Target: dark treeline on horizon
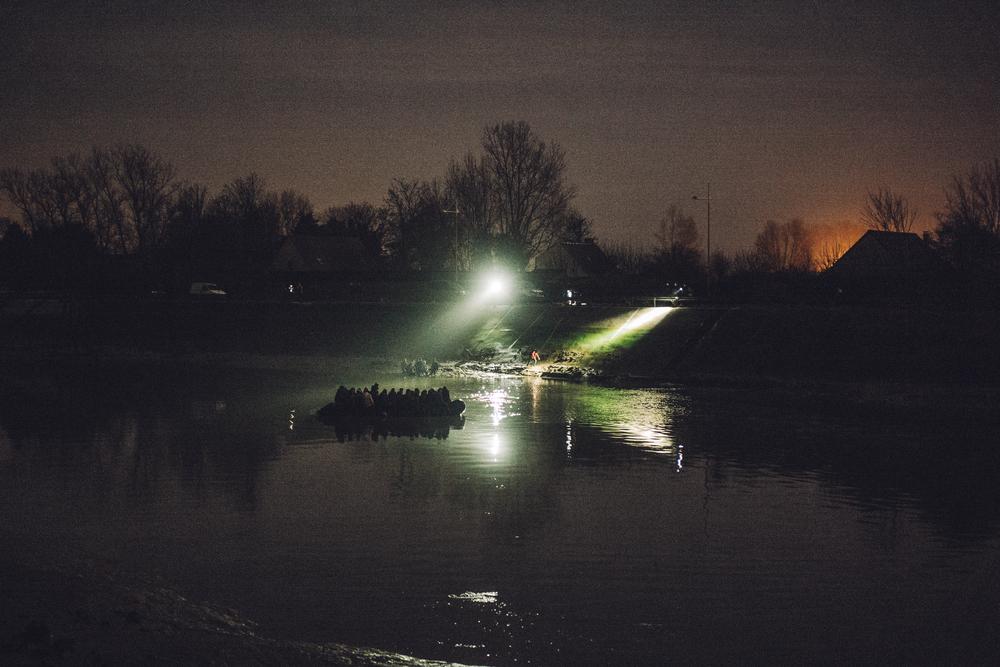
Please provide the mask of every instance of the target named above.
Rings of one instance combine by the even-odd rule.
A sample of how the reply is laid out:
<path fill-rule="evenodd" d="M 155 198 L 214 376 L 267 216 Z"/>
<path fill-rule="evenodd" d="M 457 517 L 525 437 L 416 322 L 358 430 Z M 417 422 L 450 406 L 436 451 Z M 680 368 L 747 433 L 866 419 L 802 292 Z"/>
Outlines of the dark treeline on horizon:
<path fill-rule="evenodd" d="M 263 177 L 254 173 L 234 179 L 213 196 L 203 185 L 182 180 L 172 162 L 140 145 L 125 145 L 53 158 L 48 168 L 28 170 L 10 166 L 0 171 L 0 192 L 19 213 L 20 219 L 0 222 L 0 256 L 4 261 L 3 279 L 9 283 L 40 282 L 68 286 L 81 283 L 102 257 L 130 258 L 146 269 L 155 283 L 163 273 L 217 275 L 236 284 L 254 280 L 265 272 L 283 238 L 295 233 L 358 237 L 383 269 L 402 271 L 467 270 L 487 264 L 502 264 L 519 271 L 536 255 L 558 241 L 584 241 L 589 235 L 589 222 L 571 207 L 574 189 L 564 181 L 565 161 L 561 147 L 541 140 L 525 122 L 505 122 L 483 129 L 481 152 L 451 162 L 443 179 L 394 179 L 381 203 L 351 202 L 318 213 L 307 197 L 293 189 L 271 190 Z"/>
<path fill-rule="evenodd" d="M 294 233 L 358 238 L 378 269 L 395 272 L 468 271 L 496 264 L 522 271 L 532 259 L 559 242 L 592 242 L 590 221 L 572 206 L 576 189 L 565 181 L 565 156 L 559 144 L 543 140 L 524 121 L 496 123 L 483 129 L 480 150 L 451 160 L 443 178 L 393 179 L 382 202 L 350 202 L 318 212 L 306 196 L 294 189 L 272 190 L 258 173 L 237 177 L 212 196 L 204 185 L 183 180 L 172 162 L 140 145 L 123 145 L 53 158 L 47 168 L 27 169 L 8 166 L 0 171 L 0 193 L 19 214 L 19 220 L 0 219 L 0 280 L 9 287 L 99 289 L 102 277 L 115 279 L 114 265 L 129 262 L 144 288 L 175 288 L 196 276 L 236 285 L 258 285 L 265 277 L 282 240 Z M 716 250 L 706 263 L 697 222 L 677 204 L 667 206 L 651 247 L 601 244 L 620 274 L 652 281 L 731 286 L 768 276 L 805 276 L 829 268 L 866 229 L 908 233 L 916 216 L 905 198 L 884 187 L 871 192 L 857 222 L 839 229 L 808 225 L 800 219 L 766 222 L 751 248 L 730 254 Z M 959 174 L 945 187 L 946 205 L 936 216 L 937 226 L 922 238 L 950 266 L 965 290 L 993 291 L 1000 275 L 1000 159 Z"/>

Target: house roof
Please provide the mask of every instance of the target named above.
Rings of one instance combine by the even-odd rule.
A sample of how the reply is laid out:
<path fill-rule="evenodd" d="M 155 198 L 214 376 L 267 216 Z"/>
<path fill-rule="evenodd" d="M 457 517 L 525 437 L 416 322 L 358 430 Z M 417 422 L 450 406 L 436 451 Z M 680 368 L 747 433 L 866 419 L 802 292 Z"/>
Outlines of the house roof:
<path fill-rule="evenodd" d="M 287 237 L 283 242 L 272 264 L 273 269 L 280 271 L 317 272 L 358 271 L 369 268 L 370 260 L 367 250 L 361 240 L 355 237 L 326 236 L 299 234 Z"/>
<path fill-rule="evenodd" d="M 562 270 L 579 275 L 596 275 L 604 273 L 612 268 L 610 261 L 602 250 L 593 242 L 576 243 L 568 242 L 563 242 L 536 257 L 535 270 Z"/>
<path fill-rule="evenodd" d="M 829 274 L 838 277 L 860 277 L 914 274 L 924 274 L 940 270 L 943 264 L 920 237 L 912 233 L 869 230 L 828 270 Z"/>

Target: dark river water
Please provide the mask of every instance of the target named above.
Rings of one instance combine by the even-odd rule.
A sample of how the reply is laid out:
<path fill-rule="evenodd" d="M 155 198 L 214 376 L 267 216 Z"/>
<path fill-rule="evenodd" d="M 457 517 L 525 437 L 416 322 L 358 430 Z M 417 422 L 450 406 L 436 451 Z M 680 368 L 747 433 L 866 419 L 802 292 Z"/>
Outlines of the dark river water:
<path fill-rule="evenodd" d="M 270 637 L 379 647 L 423 657 L 484 664 L 827 663 L 991 663 L 1000 658 L 1000 491 L 995 432 L 979 422 L 863 407 L 835 395 L 807 395 L 791 390 L 683 388 L 625 390 L 545 381 L 448 378 L 443 382 L 468 404 L 464 426 L 421 434 L 342 434 L 311 415 L 332 396 L 338 381 L 366 381 L 347 372 L 334 380 L 275 372 L 229 371 L 222 373 L 154 373 L 108 377 L 29 377 L 0 401 L 0 528 L 62 542 L 136 572 L 149 573 L 191 598 L 237 609 Z M 401 378 L 381 377 L 382 386 L 401 385 Z M 410 380 L 407 385 L 428 387 L 442 382 Z"/>

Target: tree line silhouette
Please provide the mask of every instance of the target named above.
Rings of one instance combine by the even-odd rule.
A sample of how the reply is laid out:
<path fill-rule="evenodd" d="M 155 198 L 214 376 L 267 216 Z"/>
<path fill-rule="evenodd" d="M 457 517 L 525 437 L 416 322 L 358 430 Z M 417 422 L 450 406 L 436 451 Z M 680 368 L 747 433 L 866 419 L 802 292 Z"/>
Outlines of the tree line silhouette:
<path fill-rule="evenodd" d="M 211 197 L 204 185 L 183 180 L 171 162 L 143 146 L 130 144 L 53 158 L 47 167 L 28 169 L 10 167 L 0 170 L 0 193 L 18 213 L 18 220 L 0 219 L 0 279 L 9 286 L 88 287 L 105 278 L 119 280 L 123 272 L 114 267 L 129 266 L 143 287 L 178 285 L 196 275 L 247 287 L 265 281 L 271 261 L 284 238 L 295 233 L 357 237 L 382 269 L 397 271 L 467 271 L 489 264 L 503 264 L 518 270 L 555 243 L 592 241 L 590 221 L 571 206 L 577 190 L 566 182 L 565 153 L 558 144 L 542 140 L 525 121 L 498 122 L 483 129 L 479 150 L 451 160 L 442 178 L 393 179 L 381 203 L 352 202 L 317 212 L 307 197 L 294 189 L 272 190 L 258 173 L 235 178 Z M 902 233 L 911 230 L 917 215 L 905 198 L 885 186 L 869 192 L 857 222 L 837 226 L 809 225 L 800 219 L 766 222 L 750 248 L 731 254 L 716 252 L 705 258 L 696 221 L 675 203 L 665 210 L 651 246 L 602 243 L 622 274 L 699 285 L 709 272 L 714 285 L 762 274 L 805 274 L 829 268 L 865 228 Z M 954 177 L 944 189 L 946 206 L 936 214 L 936 225 L 923 239 L 970 284 L 995 283 L 1000 271 L 1000 161 L 995 159 Z"/>
<path fill-rule="evenodd" d="M 217 276 L 234 285 L 250 285 L 263 280 L 282 240 L 293 233 L 356 237 L 384 269 L 403 271 L 467 270 L 489 262 L 522 269 L 532 257 L 559 240 L 582 240 L 589 235 L 589 222 L 570 206 L 576 190 L 565 181 L 565 156 L 558 144 L 545 142 L 524 121 L 496 123 L 483 129 L 480 152 L 451 162 L 443 179 L 394 179 L 381 203 L 351 202 L 318 213 L 307 197 L 293 189 L 272 190 L 256 172 L 233 180 L 212 197 L 204 185 L 183 181 L 172 163 L 142 145 L 123 145 L 53 158 L 47 167 L 31 169 L 9 167 L 0 171 L 0 192 L 19 214 L 19 220 L 0 219 L 1 278 L 10 285 L 83 286 L 102 274 L 101 267 L 131 263 L 151 285 L 192 275 Z"/>
<path fill-rule="evenodd" d="M 751 284 L 769 276 L 789 280 L 804 279 L 830 268 L 866 230 L 902 233 L 911 232 L 917 213 L 905 198 L 886 186 L 868 192 L 857 220 L 831 224 L 808 224 L 798 217 L 782 222 L 767 220 L 750 247 L 731 254 L 716 250 L 706 264 L 696 223 L 678 204 L 670 204 L 662 218 L 652 247 L 609 242 L 604 248 L 623 272 L 638 276 L 649 275 L 696 284 L 704 280 L 706 272 L 711 272 L 712 282 L 738 293 Z M 936 226 L 922 234 L 922 239 L 951 271 L 951 285 L 965 293 L 990 294 L 995 298 L 1000 277 L 1000 160 L 995 159 L 956 176 L 944 187 L 945 207 L 935 215 Z"/>

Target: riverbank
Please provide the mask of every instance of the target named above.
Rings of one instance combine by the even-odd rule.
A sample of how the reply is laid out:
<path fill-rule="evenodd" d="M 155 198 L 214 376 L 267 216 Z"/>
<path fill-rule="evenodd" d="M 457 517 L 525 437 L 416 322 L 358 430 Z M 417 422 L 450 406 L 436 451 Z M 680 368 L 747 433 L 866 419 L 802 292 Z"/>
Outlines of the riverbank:
<path fill-rule="evenodd" d="M 334 373 L 347 368 L 380 375 L 399 373 L 403 358 L 438 361 L 444 373 L 518 374 L 632 386 L 654 386 L 666 383 L 833 384 L 874 386 L 987 388 L 1000 386 L 1000 315 L 995 311 L 948 311 L 876 307 L 767 306 L 763 305 L 644 308 L 604 305 L 523 304 L 519 305 L 228 302 L 119 300 L 97 301 L 12 310 L 9 302 L 0 313 L 0 364 L 24 367 L 34 363 L 99 368 L 127 365 L 248 368 Z M 538 349 L 542 363 L 528 365 L 528 352 Z"/>

